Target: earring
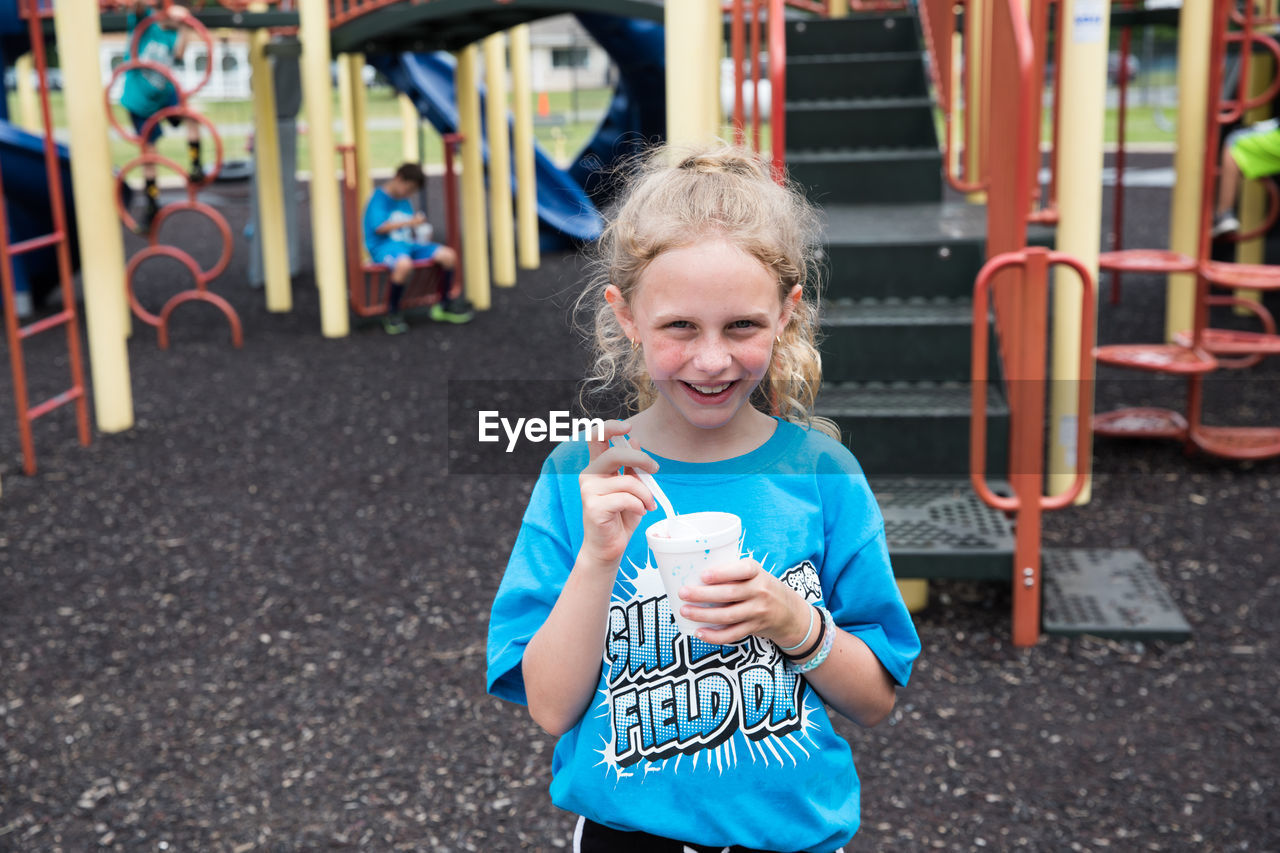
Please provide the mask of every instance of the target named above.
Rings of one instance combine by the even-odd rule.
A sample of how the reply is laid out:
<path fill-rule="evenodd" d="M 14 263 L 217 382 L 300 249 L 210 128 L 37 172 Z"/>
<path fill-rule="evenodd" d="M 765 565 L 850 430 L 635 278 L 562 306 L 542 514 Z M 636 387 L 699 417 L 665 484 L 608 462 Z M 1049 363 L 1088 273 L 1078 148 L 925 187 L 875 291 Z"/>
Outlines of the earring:
<path fill-rule="evenodd" d="M 639 342 L 635 339 L 630 339 L 631 349 L 633 353 L 637 351 L 640 346 Z"/>

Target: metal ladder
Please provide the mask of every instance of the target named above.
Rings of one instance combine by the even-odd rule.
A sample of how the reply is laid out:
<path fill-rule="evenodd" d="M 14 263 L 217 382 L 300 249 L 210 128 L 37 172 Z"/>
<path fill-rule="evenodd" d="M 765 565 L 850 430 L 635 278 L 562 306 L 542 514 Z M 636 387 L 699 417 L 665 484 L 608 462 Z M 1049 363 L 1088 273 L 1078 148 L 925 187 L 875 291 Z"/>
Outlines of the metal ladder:
<path fill-rule="evenodd" d="M 0 203 L 0 289 L 3 293 L 5 327 L 12 368 L 17 417 L 23 455 L 23 471 L 30 476 L 37 471 L 32 425 L 35 420 L 69 403 L 75 403 L 80 444 L 87 446 L 90 442 L 89 418 L 71 261 L 67 217 L 63 202 L 61 172 L 54 138 L 46 73 L 47 65 L 42 19 L 52 17 L 52 5 L 39 6 L 38 0 L 20 0 L 19 12 L 28 22 L 33 58 L 40 80 L 40 97 L 44 139 L 44 161 L 53 222 L 53 232 L 14 243 L 10 243 L 7 207 Z M 18 323 L 15 290 L 14 259 L 24 254 L 46 248 L 55 248 L 62 300 L 62 310 L 24 326 Z M 32 406 L 29 399 L 22 343 L 29 338 L 59 328 L 65 329 L 72 384 L 68 389 Z M 3 194 L 3 177 L 0 173 L 0 198 Z"/>

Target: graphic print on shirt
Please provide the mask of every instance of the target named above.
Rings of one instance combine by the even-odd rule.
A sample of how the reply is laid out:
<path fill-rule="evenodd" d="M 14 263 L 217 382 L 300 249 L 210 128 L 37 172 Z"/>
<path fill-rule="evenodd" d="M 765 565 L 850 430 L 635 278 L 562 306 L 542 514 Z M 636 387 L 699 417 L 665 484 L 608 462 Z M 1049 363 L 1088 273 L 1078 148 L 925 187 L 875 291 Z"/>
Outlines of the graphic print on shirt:
<path fill-rule="evenodd" d="M 601 744 L 601 763 L 627 777 L 638 762 L 645 761 L 644 774 L 661 771 L 672 758 L 677 766 L 687 755 L 697 767 L 702 760 L 721 768 L 738 761 L 797 762 L 809 753 L 816 697 L 804 690 L 804 679 L 786 669 L 784 660 L 773 642 L 753 636 L 734 646 L 713 645 L 680 633 L 675 623 L 657 570 L 647 561 L 644 567 L 633 565 L 620 575 L 620 585 L 630 596 L 620 601 L 617 591 L 611 604 L 604 662 L 606 689 L 602 691 L 596 713 L 609 719 L 610 742 Z M 781 573 L 782 580 L 811 602 L 821 601 L 821 589 L 815 566 L 808 560 Z"/>

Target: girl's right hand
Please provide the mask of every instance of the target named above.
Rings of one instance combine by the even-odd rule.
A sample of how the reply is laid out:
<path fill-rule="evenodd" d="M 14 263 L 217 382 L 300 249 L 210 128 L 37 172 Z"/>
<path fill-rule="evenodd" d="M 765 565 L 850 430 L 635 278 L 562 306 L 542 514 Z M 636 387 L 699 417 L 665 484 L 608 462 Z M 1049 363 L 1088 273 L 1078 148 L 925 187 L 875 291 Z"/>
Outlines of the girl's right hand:
<path fill-rule="evenodd" d="M 590 461 L 579 476 L 583 509 L 584 539 L 580 554 L 603 568 L 616 569 L 632 536 L 646 512 L 657 507 L 648 489 L 630 471 L 638 468 L 652 474 L 658 470 L 657 462 L 634 444 L 631 448 L 609 446 L 611 438 L 628 434 L 629 425 L 613 419 L 604 424 L 603 441 L 589 441 Z"/>

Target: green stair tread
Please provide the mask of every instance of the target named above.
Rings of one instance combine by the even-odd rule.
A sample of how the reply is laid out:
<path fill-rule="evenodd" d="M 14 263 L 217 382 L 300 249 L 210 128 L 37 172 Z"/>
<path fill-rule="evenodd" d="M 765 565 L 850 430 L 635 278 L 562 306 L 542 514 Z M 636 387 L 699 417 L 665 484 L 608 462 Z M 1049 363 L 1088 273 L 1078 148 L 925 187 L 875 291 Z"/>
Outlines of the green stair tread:
<path fill-rule="evenodd" d="M 786 109 L 789 116 L 806 112 L 853 111 L 868 111 L 873 110 L 919 108 L 932 110 L 933 102 L 929 97 L 892 97 L 820 98 L 797 100 L 787 100 Z"/>
<path fill-rule="evenodd" d="M 850 204 L 832 204 L 824 206 L 822 212 L 828 245 L 931 245 L 960 241 L 986 242 L 986 212 L 984 207 L 962 202 L 929 202 L 931 203 L 854 205 Z"/>
<path fill-rule="evenodd" d="M 872 63 L 890 61 L 921 60 L 922 54 L 916 50 L 902 50 L 867 53 L 834 53 L 812 54 L 796 56 L 788 56 L 787 61 L 788 68 L 799 65 L 814 65 L 856 63 Z"/>
<path fill-rule="evenodd" d="M 823 383 L 814 407 L 819 415 L 830 417 L 856 418 L 863 417 L 898 417 L 903 418 L 968 416 L 971 411 L 971 387 L 969 383 L 920 381 L 887 383 L 869 382 L 847 382 Z M 996 385 L 992 383 L 987 390 L 987 410 L 989 418 L 1008 415 L 1008 406 Z"/>
<path fill-rule="evenodd" d="M 830 146 L 830 147 L 793 150 L 787 149 L 786 160 L 788 166 L 799 164 L 804 165 L 818 165 L 841 164 L 848 162 L 900 161 L 904 159 L 941 160 L 941 151 L 933 146 L 904 147 L 900 146 L 871 149 Z"/>
<path fill-rule="evenodd" d="M 1158 577 L 1153 566 L 1138 551 L 1131 549 L 1067 549 L 1045 548 L 1042 552 L 1042 627 L 1046 633 L 1062 635 L 1089 634 L 1105 638 L 1184 641 L 1190 639 L 1190 626 Z"/>
<path fill-rule="evenodd" d="M 821 314 L 823 326 L 951 326 L 955 325 L 970 326 L 972 318 L 972 301 L 968 299 L 943 297 L 907 299 L 838 299 L 824 303 Z"/>
<path fill-rule="evenodd" d="M 885 520 L 886 541 L 896 574 L 901 577 L 1008 579 L 1011 575 L 1014 544 L 1012 525 L 1004 514 L 985 505 L 974 492 L 968 478 L 873 477 L 868 480 Z M 1007 484 L 992 482 L 991 487 L 999 493 L 1008 493 Z"/>

